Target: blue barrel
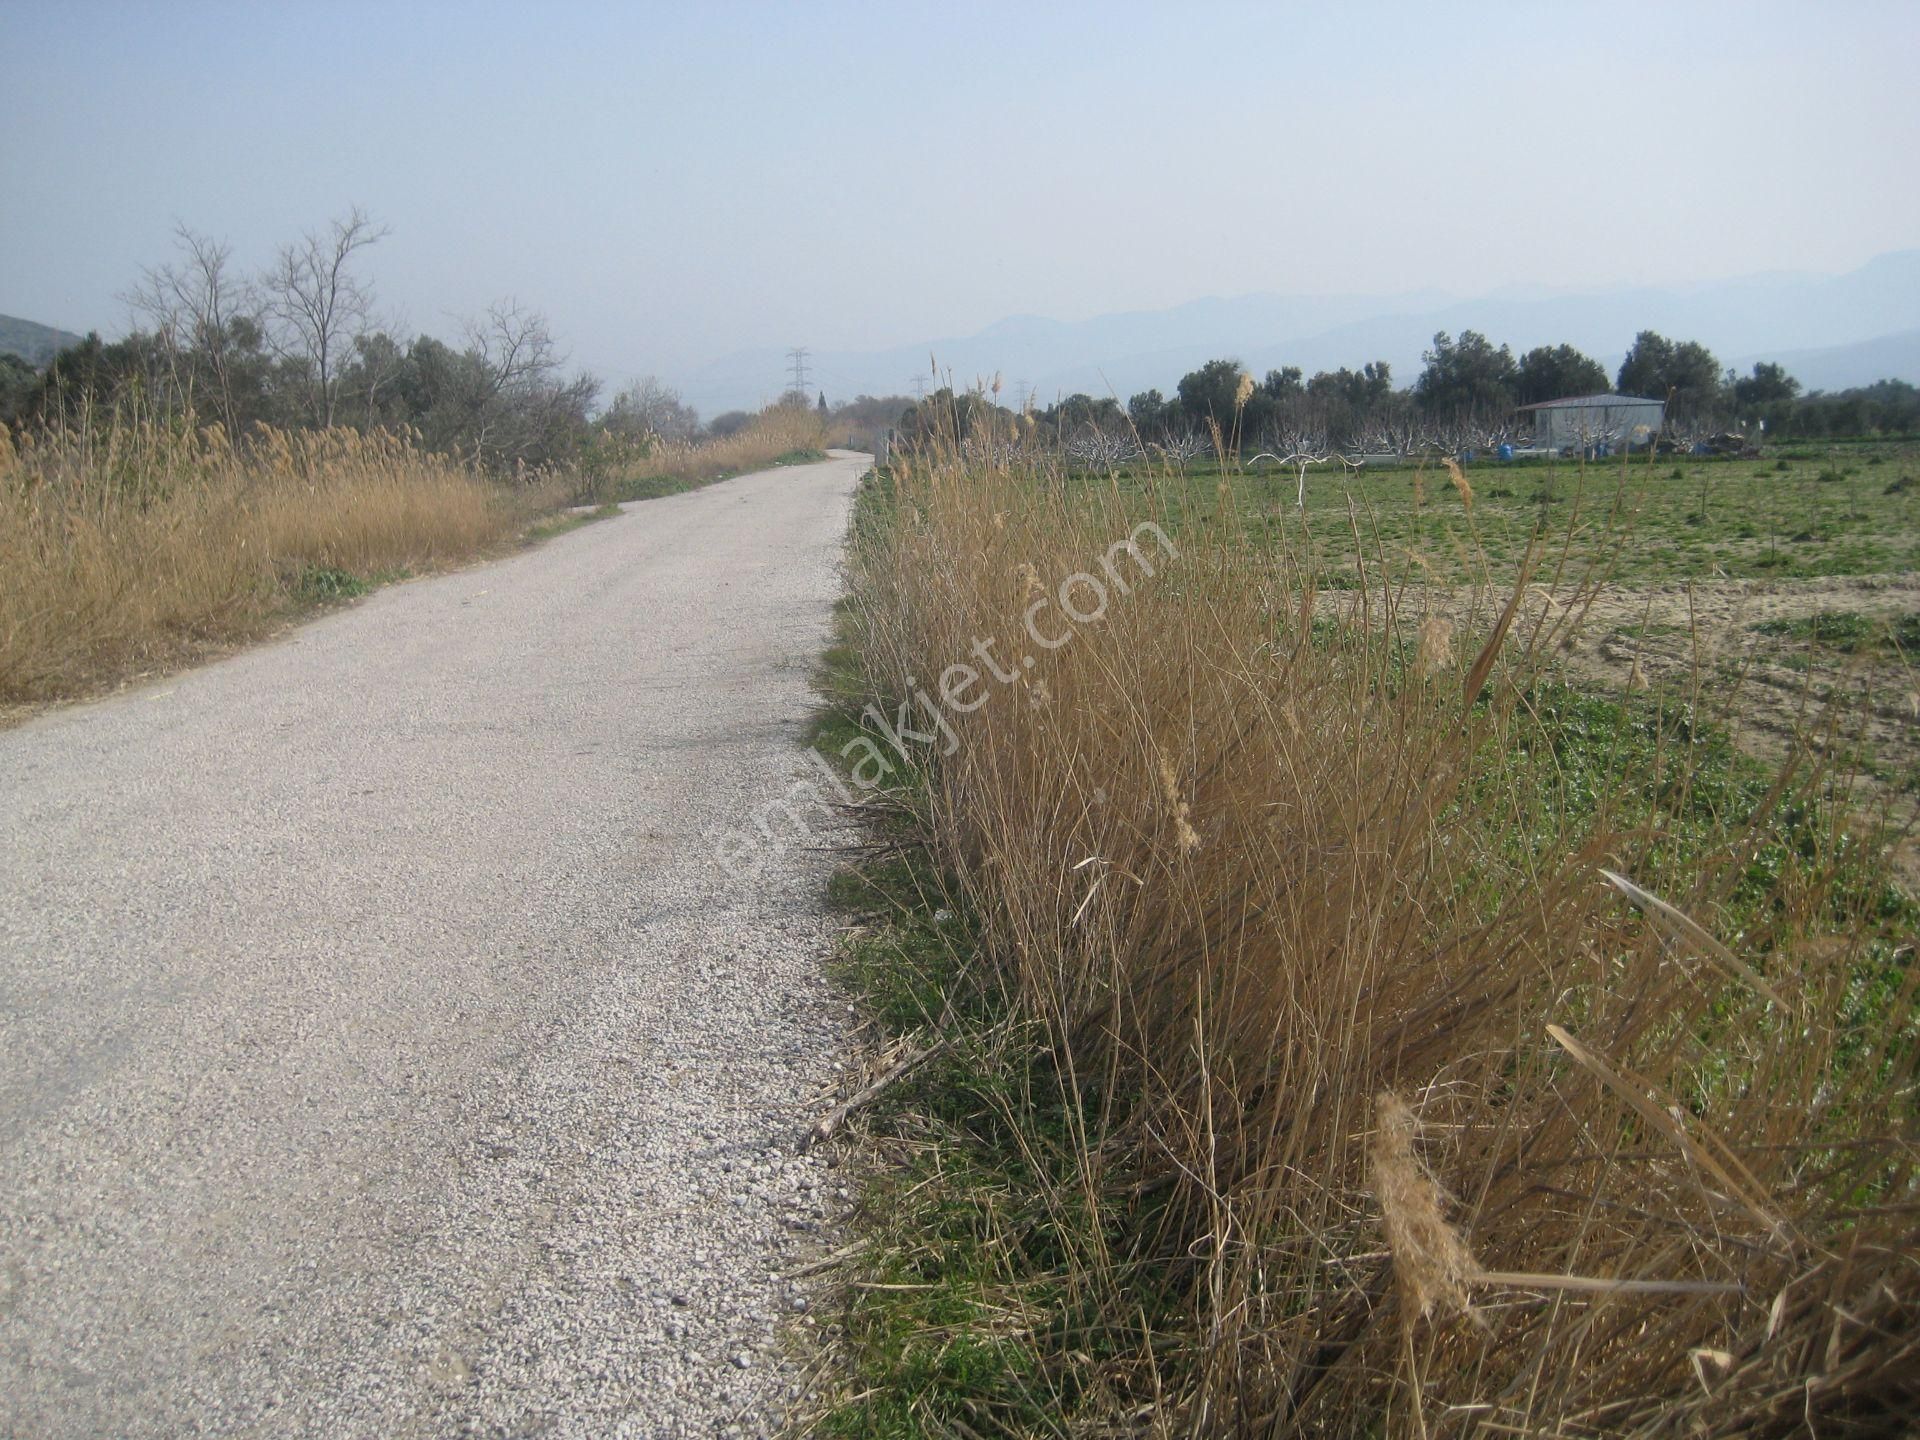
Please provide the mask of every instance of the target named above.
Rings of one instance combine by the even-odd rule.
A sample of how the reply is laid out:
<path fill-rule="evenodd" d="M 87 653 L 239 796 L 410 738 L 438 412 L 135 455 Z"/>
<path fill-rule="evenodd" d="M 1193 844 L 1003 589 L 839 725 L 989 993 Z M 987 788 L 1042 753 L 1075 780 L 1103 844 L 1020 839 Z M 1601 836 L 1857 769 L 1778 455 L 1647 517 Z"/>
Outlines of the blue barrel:
<path fill-rule="evenodd" d="M 1497 452 L 1498 458 L 1502 461 L 1511 461 L 1514 457 L 1514 446 L 1510 443 L 1501 443 L 1498 447 Z"/>

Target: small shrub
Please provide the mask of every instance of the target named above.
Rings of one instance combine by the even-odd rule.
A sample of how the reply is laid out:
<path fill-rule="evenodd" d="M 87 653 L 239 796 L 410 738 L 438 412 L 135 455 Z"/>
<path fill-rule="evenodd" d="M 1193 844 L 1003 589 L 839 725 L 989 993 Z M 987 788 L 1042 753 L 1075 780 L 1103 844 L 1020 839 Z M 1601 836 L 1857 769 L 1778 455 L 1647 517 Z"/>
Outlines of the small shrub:
<path fill-rule="evenodd" d="M 357 597 L 368 592 L 371 587 L 367 581 L 347 571 L 332 567 L 307 567 L 299 572 L 289 588 L 293 598 L 302 604 L 317 604 L 334 603 Z"/>

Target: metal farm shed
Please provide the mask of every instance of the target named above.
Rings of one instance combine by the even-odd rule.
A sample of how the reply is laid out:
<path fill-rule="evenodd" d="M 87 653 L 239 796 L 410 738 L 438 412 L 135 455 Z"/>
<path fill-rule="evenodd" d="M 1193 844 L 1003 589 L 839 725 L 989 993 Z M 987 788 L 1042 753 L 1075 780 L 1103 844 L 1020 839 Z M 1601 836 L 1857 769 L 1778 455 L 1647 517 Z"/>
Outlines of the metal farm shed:
<path fill-rule="evenodd" d="M 1664 425 L 1664 405 L 1663 401 L 1609 393 L 1558 399 L 1521 408 L 1532 415 L 1535 428 L 1534 446 L 1556 450 L 1581 449 L 1596 446 L 1640 446 L 1650 443 Z"/>

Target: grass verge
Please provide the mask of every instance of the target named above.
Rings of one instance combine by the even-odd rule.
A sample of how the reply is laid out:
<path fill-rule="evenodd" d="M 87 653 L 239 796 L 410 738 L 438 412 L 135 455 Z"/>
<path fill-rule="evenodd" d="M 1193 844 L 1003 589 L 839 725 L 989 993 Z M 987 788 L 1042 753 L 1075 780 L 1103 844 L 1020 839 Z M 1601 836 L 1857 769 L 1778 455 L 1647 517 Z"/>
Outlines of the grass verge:
<path fill-rule="evenodd" d="M 598 521 L 614 518 L 622 513 L 619 502 L 608 501 L 592 507 L 576 507 L 570 511 L 541 520 L 528 527 L 524 537 L 528 544 L 537 544 Z"/>

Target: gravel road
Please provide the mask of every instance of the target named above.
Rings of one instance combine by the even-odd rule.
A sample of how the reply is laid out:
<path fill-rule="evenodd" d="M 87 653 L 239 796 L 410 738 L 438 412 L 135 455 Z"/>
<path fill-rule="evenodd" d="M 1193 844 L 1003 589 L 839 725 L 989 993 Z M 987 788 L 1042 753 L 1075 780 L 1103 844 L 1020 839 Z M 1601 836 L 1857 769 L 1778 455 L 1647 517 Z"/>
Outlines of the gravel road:
<path fill-rule="evenodd" d="M 826 639 L 849 498 L 866 458 L 841 453 L 827 463 L 758 474 L 639 506 L 502 562 L 388 589 L 253 652 L 0 734 L 0 1435 L 635 1436 L 758 1432 L 788 1399 L 805 1295 L 780 1276 L 823 1249 L 843 1198 L 834 1169 L 794 1147 L 834 1070 L 847 1016 L 823 980 L 822 856 L 793 848 L 749 885 L 720 871 L 704 832 L 735 823 L 801 775 L 810 664 Z"/>

